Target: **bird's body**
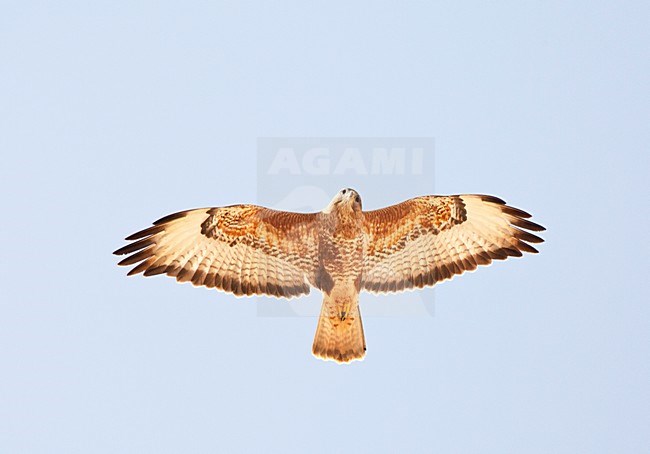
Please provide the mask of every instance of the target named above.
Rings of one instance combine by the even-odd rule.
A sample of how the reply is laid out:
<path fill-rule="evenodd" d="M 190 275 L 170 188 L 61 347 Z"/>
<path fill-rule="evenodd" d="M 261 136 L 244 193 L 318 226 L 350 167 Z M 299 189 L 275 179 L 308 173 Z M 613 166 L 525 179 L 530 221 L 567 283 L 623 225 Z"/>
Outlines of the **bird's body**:
<path fill-rule="evenodd" d="M 363 357 L 366 350 L 359 305 L 359 297 L 364 259 L 367 248 L 368 239 L 364 229 L 364 218 L 359 201 L 350 203 L 333 203 L 320 213 L 319 246 L 319 273 L 325 294 L 312 351 L 318 357 L 344 362 Z M 348 194 L 352 197 L 356 197 L 356 193 L 345 191 L 341 200 Z"/>
<path fill-rule="evenodd" d="M 265 294 L 280 297 L 291 297 L 309 293 L 311 286 L 322 290 L 324 297 L 312 351 L 315 356 L 344 363 L 365 357 L 366 346 L 359 305 L 359 293 L 363 290 L 382 293 L 429 286 L 492 261 L 537 251 L 527 243 L 542 242 L 540 238 L 524 230 L 544 230 L 541 226 L 526 220 L 530 215 L 490 196 L 475 195 L 418 197 L 383 209 L 363 212 L 358 192 L 344 188 L 320 213 L 289 213 L 252 205 L 235 205 L 228 207 L 199 209 L 180 212 L 156 221 L 153 226 L 127 237 L 134 242 L 116 251 L 118 255 L 129 254 L 119 265 L 139 264 L 128 273 L 167 274 L 182 282 L 216 288 L 239 295 Z"/>

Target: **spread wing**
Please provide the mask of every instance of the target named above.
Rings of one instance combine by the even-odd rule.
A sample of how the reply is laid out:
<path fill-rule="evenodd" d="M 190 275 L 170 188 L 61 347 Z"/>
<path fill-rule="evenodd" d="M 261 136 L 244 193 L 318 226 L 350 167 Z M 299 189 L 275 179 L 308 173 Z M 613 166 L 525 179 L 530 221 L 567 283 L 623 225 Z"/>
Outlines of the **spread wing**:
<path fill-rule="evenodd" d="M 362 288 L 374 292 L 394 292 L 417 287 L 431 286 L 438 282 L 497 260 L 503 260 L 510 256 L 521 256 L 522 252 L 537 253 L 536 249 L 528 243 L 539 243 L 544 240 L 526 231 L 543 231 L 543 227 L 528 220 L 529 214 L 521 210 L 507 206 L 505 202 L 495 197 L 483 195 L 460 195 L 456 196 L 427 196 L 411 199 L 396 205 L 364 213 L 369 242 L 363 271 Z"/>
<path fill-rule="evenodd" d="M 133 242 L 115 251 L 116 256 L 128 254 L 118 265 L 136 265 L 127 275 L 142 273 L 146 276 L 165 274 L 175 277 L 179 282 L 191 281 L 195 286 L 213 287 L 239 295 L 265 294 L 280 297 L 290 297 L 308 293 L 318 267 L 317 214 L 308 214 L 277 211 L 254 205 L 237 205 L 229 207 L 199 209 L 180 212 L 161 218 L 150 227 L 131 235 L 125 239 Z"/>

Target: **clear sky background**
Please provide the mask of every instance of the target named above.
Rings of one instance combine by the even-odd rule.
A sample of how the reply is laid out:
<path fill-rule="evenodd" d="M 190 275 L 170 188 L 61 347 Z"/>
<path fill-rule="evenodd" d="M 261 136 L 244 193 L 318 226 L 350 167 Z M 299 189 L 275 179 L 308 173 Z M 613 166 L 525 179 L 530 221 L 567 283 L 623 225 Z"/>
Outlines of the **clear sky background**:
<path fill-rule="evenodd" d="M 123 2 L 61 2 L 3 1 L 0 22 L 0 189 L 2 194 L 0 340 L 0 453 L 224 452 L 537 452 L 542 453 L 647 452 L 650 448 L 650 360 L 648 148 L 650 141 L 650 7 L 647 2 L 346 2 Z M 435 292 L 435 317 L 378 317 L 364 320 L 369 349 L 366 361 L 343 367 L 316 360 L 309 354 L 316 320 L 308 317 L 257 317 L 256 302 L 179 284 L 168 278 L 127 278 L 110 252 L 123 244 L 122 237 L 168 213 L 187 208 L 255 201 L 257 137 L 434 137 L 436 141 L 436 188 L 439 193 L 490 193 L 529 211 L 548 229 L 539 255 L 500 263 L 443 284 Z M 398 202 L 389 191 L 363 195 L 368 208 Z"/>

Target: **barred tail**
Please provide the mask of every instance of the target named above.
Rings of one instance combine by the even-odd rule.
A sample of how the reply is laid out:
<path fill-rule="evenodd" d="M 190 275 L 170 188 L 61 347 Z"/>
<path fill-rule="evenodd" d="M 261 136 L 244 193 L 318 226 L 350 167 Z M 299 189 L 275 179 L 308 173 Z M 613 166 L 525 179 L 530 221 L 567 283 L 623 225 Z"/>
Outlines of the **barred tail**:
<path fill-rule="evenodd" d="M 348 363 L 354 360 L 361 360 L 365 357 L 366 346 L 358 300 L 358 295 L 353 303 L 344 305 L 325 295 L 312 349 L 313 355 L 324 360 L 332 360 L 338 363 Z"/>

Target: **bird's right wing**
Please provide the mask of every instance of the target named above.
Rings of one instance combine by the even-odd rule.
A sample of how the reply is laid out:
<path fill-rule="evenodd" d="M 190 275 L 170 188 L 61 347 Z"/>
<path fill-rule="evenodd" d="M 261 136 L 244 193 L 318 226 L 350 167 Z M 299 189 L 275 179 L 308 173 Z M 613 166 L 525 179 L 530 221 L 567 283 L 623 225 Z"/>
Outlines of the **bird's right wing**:
<path fill-rule="evenodd" d="M 536 249 L 527 243 L 540 243 L 542 239 L 526 231 L 543 231 L 543 227 L 528 220 L 529 214 L 521 210 L 508 206 L 499 198 L 483 195 L 459 195 L 455 196 L 427 196 L 414 198 L 393 206 L 365 213 L 365 223 L 369 241 L 362 277 L 362 289 L 374 292 L 394 292 L 417 287 L 431 286 L 438 282 L 497 260 L 503 260 L 510 256 L 521 256 L 522 252 L 537 253 Z"/>
<path fill-rule="evenodd" d="M 213 287 L 239 295 L 263 294 L 280 297 L 289 297 L 309 293 L 310 284 L 314 285 L 318 266 L 317 213 L 308 214 L 279 211 L 253 205 L 236 205 L 228 207 L 199 209 L 180 212 L 165 217 L 155 222 L 153 226 L 129 236 L 125 239 L 133 242 L 115 251 L 116 255 L 128 255 L 118 265 L 137 265 L 128 274 L 142 273 L 146 276 L 165 274 L 174 277 L 180 282 L 190 281 L 197 286 Z"/>

